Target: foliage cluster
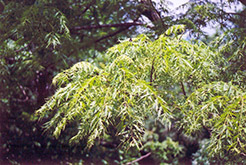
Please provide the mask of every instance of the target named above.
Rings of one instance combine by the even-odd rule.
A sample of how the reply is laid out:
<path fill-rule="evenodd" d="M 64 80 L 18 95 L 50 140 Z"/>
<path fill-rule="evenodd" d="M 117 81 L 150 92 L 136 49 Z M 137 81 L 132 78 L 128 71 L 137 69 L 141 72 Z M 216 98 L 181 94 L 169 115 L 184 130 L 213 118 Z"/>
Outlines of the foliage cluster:
<path fill-rule="evenodd" d="M 233 160 L 233 156 L 244 156 L 245 131 L 244 127 L 245 123 L 243 116 L 245 112 L 244 107 L 244 94 L 238 86 L 231 83 L 221 81 L 222 73 L 221 65 L 226 60 L 218 53 L 213 51 L 202 42 L 197 42 L 191 43 L 180 38 L 183 35 L 177 33 L 184 30 L 184 26 L 178 25 L 170 28 L 156 40 L 152 41 L 143 34 L 131 40 L 124 40 L 119 44 L 109 49 L 105 56 L 109 57 L 107 65 L 93 64 L 85 62 L 81 62 L 75 65 L 71 68 L 59 74 L 55 77 L 53 82 L 58 85 L 58 90 L 36 113 L 41 117 L 47 117 L 48 114 L 56 112 L 47 124 L 47 128 L 53 130 L 54 136 L 58 137 L 62 131 L 73 121 L 77 121 L 77 134 L 70 139 L 70 142 L 85 140 L 89 148 L 93 145 L 95 140 L 104 139 L 105 141 L 107 136 L 114 138 L 117 144 L 126 147 L 136 146 L 141 150 L 141 144 L 145 129 L 145 121 L 149 116 L 153 117 L 169 129 L 174 125 L 189 134 L 196 135 L 201 138 L 201 132 L 206 131 L 210 139 L 207 149 L 209 156 L 219 160 L 226 156 Z M 154 143 L 150 148 L 154 150 L 159 143 Z M 172 34 L 172 36 L 166 36 Z"/>
<path fill-rule="evenodd" d="M 145 23 L 141 18 L 144 14 L 142 10 L 146 8 L 138 1 L 132 1 L 120 0 L 116 1 L 86 0 L 88 1 L 66 0 L 0 0 L 0 82 L 1 144 L 0 149 L 3 156 L 0 158 L 6 161 L 15 160 L 25 160 L 30 158 L 30 154 L 43 157 L 56 157 L 62 153 L 66 154 L 73 150 L 63 142 L 66 138 L 58 142 L 51 137 L 42 135 L 42 130 L 36 120 L 37 118 L 33 115 L 34 111 L 40 107 L 45 102 L 45 98 L 49 96 L 55 91 L 51 84 L 52 78 L 62 70 L 83 59 L 92 59 L 97 56 L 107 48 L 115 44 L 119 38 L 125 37 L 129 37 L 136 32 L 136 27 L 139 26 L 145 27 Z M 48 158 L 40 158 L 43 160 Z"/>

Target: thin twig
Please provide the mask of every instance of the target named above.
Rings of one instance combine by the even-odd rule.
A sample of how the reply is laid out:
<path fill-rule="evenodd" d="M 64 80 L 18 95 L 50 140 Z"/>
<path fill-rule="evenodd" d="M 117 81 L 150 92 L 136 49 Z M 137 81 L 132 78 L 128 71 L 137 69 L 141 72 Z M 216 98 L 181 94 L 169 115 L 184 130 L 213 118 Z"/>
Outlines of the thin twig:
<path fill-rule="evenodd" d="M 242 152 L 240 154 L 244 156 L 246 156 L 246 154 Z"/>
<path fill-rule="evenodd" d="M 19 84 L 19 89 L 20 89 L 22 93 L 25 97 L 24 99 L 17 99 L 18 102 L 26 102 L 30 99 L 29 98 L 23 86 Z"/>
<path fill-rule="evenodd" d="M 154 66 L 155 58 L 154 58 L 152 62 L 152 65 L 150 75 L 150 85 L 152 85 L 153 79 L 153 74 L 155 70 Z"/>
<path fill-rule="evenodd" d="M 92 3 L 88 3 L 88 4 L 84 10 L 83 10 L 81 14 L 83 14 L 96 2 L 94 1 L 90 2 Z"/>
<path fill-rule="evenodd" d="M 182 91 L 185 97 L 186 97 L 186 94 L 183 82 L 181 82 L 181 85 Z"/>
<path fill-rule="evenodd" d="M 129 162 L 125 165 L 130 165 L 143 159 L 151 155 L 151 152 L 147 153 L 146 155 L 144 155 L 137 159 L 131 162 Z"/>
<path fill-rule="evenodd" d="M 181 35 L 180 33 L 180 36 L 178 40 L 181 40 L 185 32 L 185 29 L 182 33 Z"/>
<path fill-rule="evenodd" d="M 246 15 L 241 13 L 236 13 L 228 12 L 224 12 L 225 14 L 236 15 L 244 17 L 246 17 Z"/>

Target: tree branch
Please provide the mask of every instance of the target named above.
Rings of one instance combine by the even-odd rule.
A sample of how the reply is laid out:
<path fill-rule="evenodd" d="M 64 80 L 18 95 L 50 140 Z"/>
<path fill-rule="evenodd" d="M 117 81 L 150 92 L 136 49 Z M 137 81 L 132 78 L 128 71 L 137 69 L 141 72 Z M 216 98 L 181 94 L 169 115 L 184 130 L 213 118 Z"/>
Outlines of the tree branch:
<path fill-rule="evenodd" d="M 236 15 L 244 17 L 246 17 L 246 15 L 241 13 L 237 13 L 225 12 L 227 14 Z"/>
<path fill-rule="evenodd" d="M 140 5 L 140 7 L 139 12 L 143 15 L 147 17 L 152 23 L 156 25 L 156 23 L 159 27 L 158 23 L 159 24 L 163 27 L 161 28 L 165 28 L 166 26 L 162 19 L 160 12 L 158 12 L 158 11 L 154 5 L 152 0 L 142 0 L 139 2 L 143 5 Z"/>
<path fill-rule="evenodd" d="M 81 14 L 84 14 L 95 2 L 96 1 L 92 1 L 92 2 L 88 4 L 84 10 L 83 10 Z"/>
<path fill-rule="evenodd" d="M 131 162 L 129 162 L 125 165 L 129 165 L 139 161 L 151 155 L 151 152 L 147 153 L 146 155 L 144 155 L 137 159 Z"/>
<path fill-rule="evenodd" d="M 243 156 L 246 156 L 246 154 L 241 152 L 240 154 Z"/>
<path fill-rule="evenodd" d="M 122 32 L 128 29 L 130 26 L 129 26 L 122 28 L 110 34 L 104 36 L 96 40 L 95 43 L 100 42 L 100 41 L 111 37 L 117 35 L 117 34 Z"/>
<path fill-rule="evenodd" d="M 0 13 L 1 15 L 4 10 L 4 6 L 3 2 L 0 1 Z"/>
<path fill-rule="evenodd" d="M 181 85 L 182 91 L 185 97 L 186 97 L 186 93 L 183 82 L 181 82 Z"/>
<path fill-rule="evenodd" d="M 154 6 L 152 1 L 150 0 L 142 0 L 139 2 L 143 4 L 143 8 L 141 9 L 142 11 L 141 13 L 147 17 L 147 18 L 153 22 L 161 20 L 160 14 L 157 11 Z"/>
<path fill-rule="evenodd" d="M 154 66 L 155 58 L 154 58 L 152 62 L 152 65 L 150 73 L 150 85 L 152 85 L 153 79 L 153 74 L 155 70 Z"/>
<path fill-rule="evenodd" d="M 239 0 L 242 4 L 246 6 L 246 1 L 244 0 Z"/>
<path fill-rule="evenodd" d="M 120 27 L 119 30 L 118 30 L 107 35 L 103 36 L 100 38 L 96 39 L 91 42 L 96 43 L 108 38 L 112 37 L 126 30 L 132 26 L 143 25 L 145 24 L 141 23 L 137 23 L 137 22 L 139 18 L 139 16 L 137 17 L 132 21 L 134 22 L 124 23 L 114 24 L 104 25 L 106 26 L 100 25 L 100 28 L 102 28 L 102 26 L 105 27 Z M 79 34 L 78 32 L 74 31 L 72 32 L 75 34 Z M 73 50 L 71 54 L 74 52 Z M 93 26 L 95 26 L 94 24 Z M 98 26 L 97 24 L 96 26 Z M 83 48 L 82 46 L 81 48 Z"/>
<path fill-rule="evenodd" d="M 79 26 L 71 28 L 71 31 L 85 30 L 96 29 L 102 28 L 115 27 L 125 27 L 134 26 L 143 25 L 143 23 L 135 22 L 129 22 L 125 23 L 111 24 L 109 24 L 95 25 L 83 26 Z"/>

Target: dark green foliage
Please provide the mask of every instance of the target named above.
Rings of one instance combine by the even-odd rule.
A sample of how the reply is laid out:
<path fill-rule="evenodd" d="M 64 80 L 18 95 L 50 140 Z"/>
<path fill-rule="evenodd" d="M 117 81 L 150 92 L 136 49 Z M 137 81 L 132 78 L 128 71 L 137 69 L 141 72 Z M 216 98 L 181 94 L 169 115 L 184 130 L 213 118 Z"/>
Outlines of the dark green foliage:
<path fill-rule="evenodd" d="M 32 113 L 43 104 L 46 98 L 54 92 L 54 88 L 51 84 L 52 78 L 59 72 L 77 62 L 86 59 L 91 60 L 100 54 L 99 51 L 103 51 L 117 42 L 119 38 L 125 38 L 135 33 L 136 27 L 141 26 L 145 27 L 145 23 L 138 21 L 143 14 L 138 10 L 142 4 L 137 1 L 108 1 L 90 0 L 86 1 L 60 0 L 26 0 L 22 1 L 18 0 L 5 0 L 0 2 L 0 100 L 1 122 L 1 138 L 3 142 L 1 146 L 2 159 L 16 160 L 25 159 L 30 156 L 29 152 L 37 156 L 44 153 L 51 155 L 49 152 L 57 153 L 61 149 L 52 148 L 49 144 L 58 143 L 57 146 L 68 145 L 62 143 L 62 140 L 58 142 L 51 138 L 43 136 L 40 127 Z M 66 151 L 71 150 L 67 146 Z"/>
<path fill-rule="evenodd" d="M 177 164 L 178 163 L 178 159 L 183 156 L 182 153 L 183 148 L 180 146 L 179 146 L 178 142 L 174 142 L 171 138 L 168 137 L 165 141 L 161 142 L 158 142 L 150 141 L 145 144 L 144 149 L 146 151 L 151 151 L 152 157 L 154 157 L 154 160 L 155 158 L 158 163 L 158 161 L 160 162 L 173 163 Z"/>

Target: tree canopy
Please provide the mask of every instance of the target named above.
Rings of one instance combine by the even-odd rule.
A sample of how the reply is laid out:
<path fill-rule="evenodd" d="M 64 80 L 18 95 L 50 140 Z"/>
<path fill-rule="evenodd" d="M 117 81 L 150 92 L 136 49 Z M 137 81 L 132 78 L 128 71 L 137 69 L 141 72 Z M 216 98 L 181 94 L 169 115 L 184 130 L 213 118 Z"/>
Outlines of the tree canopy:
<path fill-rule="evenodd" d="M 35 155 L 41 159 L 57 159 L 69 153 L 79 156 L 83 154 L 83 159 L 98 158 L 109 163 L 109 159 L 121 163 L 136 162 L 148 156 L 158 162 L 177 163 L 188 157 L 194 163 L 243 162 L 245 158 L 245 91 L 245 4 L 244 0 L 216 1 L 208 0 L 190 1 L 178 8 L 183 10 L 178 14 L 172 12 L 168 7 L 168 1 L 135 0 L 102 1 L 98 0 L 79 1 L 75 0 L 28 0 L 18 1 L 0 0 L 0 75 L 1 151 L 3 155 L 2 160 L 12 162 L 28 159 L 30 154 Z M 214 35 L 208 34 L 203 30 L 208 27 L 213 27 Z M 47 132 L 43 134 L 42 124 Z"/>
<path fill-rule="evenodd" d="M 208 148 L 209 154 L 221 160 L 226 154 L 226 150 L 229 154 L 238 155 L 244 155 L 244 149 L 243 145 L 245 141 L 244 120 L 242 117 L 244 113 L 244 95 L 242 91 L 230 83 L 222 82 L 221 68 L 217 65 L 225 61 L 224 57 L 220 54 L 213 51 L 202 42 L 194 43 L 190 43 L 182 39 L 181 35 L 177 35 L 177 32 L 185 30 L 183 25 L 174 26 L 169 29 L 155 41 L 152 41 L 144 35 L 134 38 L 130 41 L 126 40 L 108 50 L 105 56 L 109 59 L 106 66 L 99 63 L 92 64 L 85 62 L 81 62 L 76 64 L 71 68 L 59 74 L 53 79 L 53 83 L 58 85 L 58 91 L 37 112 L 42 118 L 56 110 L 55 114 L 46 125 L 47 129 L 54 128 L 53 135 L 58 137 L 68 124 L 74 121 L 77 121 L 77 134 L 70 139 L 70 143 L 77 142 L 86 141 L 89 148 L 93 145 L 96 139 L 103 139 L 108 136 L 119 140 L 118 145 L 136 146 L 140 148 L 143 135 L 145 131 L 145 120 L 152 116 L 168 127 L 172 122 L 178 122 L 177 127 L 181 127 L 185 132 L 200 136 L 204 129 L 209 132 L 210 139 Z"/>

